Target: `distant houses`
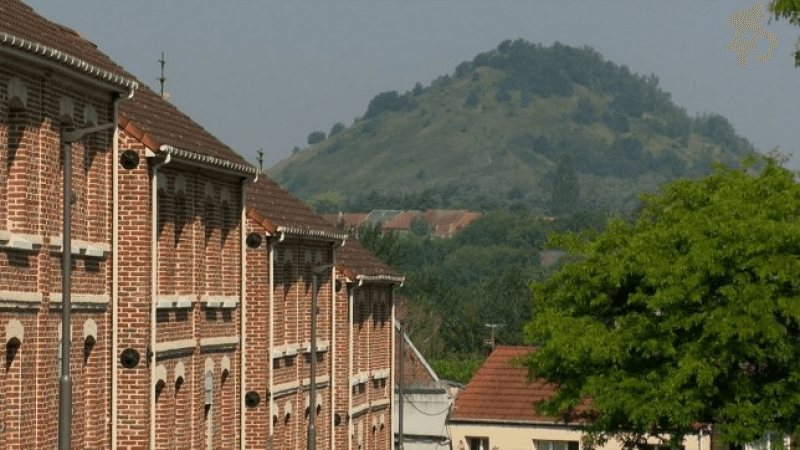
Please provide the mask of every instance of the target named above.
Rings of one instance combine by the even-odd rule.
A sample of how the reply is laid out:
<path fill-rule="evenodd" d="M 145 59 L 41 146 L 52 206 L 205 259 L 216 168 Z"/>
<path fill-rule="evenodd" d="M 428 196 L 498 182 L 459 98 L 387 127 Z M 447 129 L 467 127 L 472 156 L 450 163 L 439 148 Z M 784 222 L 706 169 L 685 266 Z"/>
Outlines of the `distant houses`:
<path fill-rule="evenodd" d="M 447 419 L 448 430 L 453 450 L 520 450 L 524 449 L 543 450 L 580 450 L 584 448 L 582 440 L 583 435 L 578 422 L 568 424 L 561 420 L 539 413 L 534 406 L 536 402 L 551 398 L 556 392 L 556 386 L 542 379 L 527 380 L 527 367 L 514 365 L 514 361 L 535 351 L 535 347 L 519 346 L 496 346 L 483 365 L 455 400 Z M 709 450 L 713 448 L 708 434 L 687 437 L 679 448 L 683 450 Z M 669 448 L 655 438 L 650 438 L 647 445 L 642 445 L 642 450 L 665 450 Z M 611 439 L 599 450 L 621 450 L 622 442 Z M 586 412 L 590 405 L 586 402 L 575 409 L 577 413 Z"/>
<path fill-rule="evenodd" d="M 373 227 L 380 222 L 382 234 L 395 231 L 401 234 L 407 233 L 413 230 L 416 224 L 423 224 L 429 229 L 432 236 L 436 237 L 449 238 L 484 215 L 480 212 L 465 210 L 430 209 L 425 211 L 413 210 L 374 210 L 370 212 L 355 212 L 323 215 L 324 218 L 341 230 L 352 233 L 366 223 Z"/>

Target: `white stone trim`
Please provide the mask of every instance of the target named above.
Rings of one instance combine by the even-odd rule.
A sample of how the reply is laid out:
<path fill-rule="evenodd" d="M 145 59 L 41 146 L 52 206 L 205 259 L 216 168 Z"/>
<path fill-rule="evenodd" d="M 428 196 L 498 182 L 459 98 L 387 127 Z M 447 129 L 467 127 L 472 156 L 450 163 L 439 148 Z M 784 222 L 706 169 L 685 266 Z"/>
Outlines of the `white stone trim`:
<path fill-rule="evenodd" d="M 96 322 L 90 318 L 84 322 L 83 327 L 83 335 L 84 343 L 90 336 L 96 343 L 98 334 Z"/>
<path fill-rule="evenodd" d="M 12 248 L 14 249 L 31 251 L 42 245 L 43 240 L 42 236 L 15 233 L 5 230 L 0 230 L 0 247 Z"/>
<path fill-rule="evenodd" d="M 91 126 L 95 126 L 99 125 L 98 116 L 96 109 L 91 104 L 87 104 L 84 108 L 84 125 L 88 127 Z"/>
<path fill-rule="evenodd" d="M 210 372 L 213 374 L 215 364 L 214 363 L 213 359 L 209 357 L 210 358 L 206 358 L 204 366 L 204 374 Z"/>
<path fill-rule="evenodd" d="M 24 328 L 20 321 L 16 319 L 10 319 L 6 326 L 6 338 L 5 342 L 6 344 L 14 338 L 19 339 L 20 343 L 24 341 Z"/>
<path fill-rule="evenodd" d="M 221 198 L 220 203 L 225 206 L 230 206 L 231 201 L 230 198 L 231 197 L 230 190 L 226 187 L 222 187 L 220 192 L 220 196 Z"/>
<path fill-rule="evenodd" d="M 277 346 L 273 348 L 272 353 L 272 358 L 274 359 L 282 357 L 285 351 L 286 346 L 285 345 L 283 346 Z"/>
<path fill-rule="evenodd" d="M 182 196 L 186 194 L 186 180 L 184 176 L 180 175 L 178 175 L 175 180 L 174 187 L 174 189 L 176 196 Z"/>
<path fill-rule="evenodd" d="M 24 83 L 17 76 L 12 78 L 7 81 L 7 97 L 9 105 L 20 107 L 20 105 L 23 109 L 27 109 L 27 89 Z M 17 105 L 13 105 L 14 100 L 16 100 Z"/>
<path fill-rule="evenodd" d="M 109 296 L 100 294 L 79 294 L 71 293 L 71 303 L 84 303 L 101 304 L 105 304 L 109 302 Z M 51 303 L 63 303 L 63 297 L 62 293 L 54 292 L 50 294 L 50 299 Z"/>
<path fill-rule="evenodd" d="M 174 380 L 177 384 L 178 379 L 183 378 L 185 382 L 185 366 L 183 362 L 179 362 L 175 365 L 174 372 Z"/>
<path fill-rule="evenodd" d="M 154 373 L 154 386 L 158 384 L 159 381 L 166 383 L 166 376 L 167 372 L 165 367 L 162 363 L 155 368 Z"/>
<path fill-rule="evenodd" d="M 317 386 L 322 385 L 329 383 L 330 378 L 327 374 L 322 376 L 318 376 L 316 379 L 316 384 Z M 306 388 L 310 387 L 310 378 L 302 378 L 302 383 Z"/>
<path fill-rule="evenodd" d="M 9 291 L 0 291 L 0 301 L 11 301 L 20 302 L 39 303 L 42 301 L 43 295 L 39 292 L 31 292 Z"/>
<path fill-rule="evenodd" d="M 295 381 L 276 385 L 274 385 L 273 390 L 273 395 L 281 395 L 291 391 L 297 390 L 299 387 L 299 381 Z"/>
<path fill-rule="evenodd" d="M 221 372 L 223 372 L 228 371 L 230 374 L 230 359 L 226 356 L 224 356 L 221 361 Z"/>
<path fill-rule="evenodd" d="M 361 372 L 351 377 L 350 378 L 350 383 L 351 387 L 360 384 L 368 382 L 369 374 L 368 372 Z"/>
<path fill-rule="evenodd" d="M 355 407 L 350 410 L 350 416 L 354 416 L 359 414 L 365 411 L 369 408 L 369 403 L 365 403 L 363 404 Z"/>
<path fill-rule="evenodd" d="M 287 346 L 284 352 L 285 356 L 294 356 L 298 354 L 298 350 L 297 346 L 287 345 Z"/>
<path fill-rule="evenodd" d="M 72 248 L 70 252 L 74 255 L 82 255 L 93 257 L 104 258 L 110 251 L 110 244 L 91 242 L 75 239 L 71 239 L 71 244 Z M 63 250 L 63 235 L 52 236 L 50 243 L 50 250 L 54 253 L 61 253 Z"/>
<path fill-rule="evenodd" d="M 375 407 L 379 407 L 389 405 L 391 401 L 391 399 L 387 398 L 385 399 L 378 400 L 371 402 L 371 406 Z"/>
<path fill-rule="evenodd" d="M 378 370 L 380 371 L 376 371 L 372 372 L 372 378 L 376 380 L 388 378 L 389 374 L 389 370 Z"/>
<path fill-rule="evenodd" d="M 157 176 L 157 189 L 166 191 L 167 187 L 167 179 L 165 174 L 161 172 L 158 172 L 156 176 Z"/>
<path fill-rule="evenodd" d="M 153 351 L 157 353 L 195 348 L 196 346 L 196 339 L 185 339 L 183 340 L 178 340 L 159 343 L 155 344 Z"/>
<path fill-rule="evenodd" d="M 288 415 L 292 414 L 292 404 L 291 400 L 290 400 L 286 402 L 284 406 L 284 416 L 288 416 Z"/>
<path fill-rule="evenodd" d="M 72 123 L 74 119 L 74 102 L 70 97 L 62 96 L 59 100 L 59 120 L 69 123 Z"/>
<path fill-rule="evenodd" d="M 201 347 L 222 346 L 229 346 L 238 344 L 240 340 L 240 336 L 227 336 L 225 337 L 202 338 L 200 343 Z"/>

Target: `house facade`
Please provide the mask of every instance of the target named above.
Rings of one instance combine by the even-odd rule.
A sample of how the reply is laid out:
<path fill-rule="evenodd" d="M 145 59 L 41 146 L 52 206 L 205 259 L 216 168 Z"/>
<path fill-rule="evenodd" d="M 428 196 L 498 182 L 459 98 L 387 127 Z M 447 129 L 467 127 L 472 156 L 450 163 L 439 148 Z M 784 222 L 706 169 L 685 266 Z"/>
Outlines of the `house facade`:
<path fill-rule="evenodd" d="M 552 418 L 538 414 L 533 406 L 536 402 L 550 398 L 555 394 L 555 386 L 539 378 L 530 383 L 526 381 L 527 371 L 525 367 L 514 367 L 511 362 L 534 351 L 534 347 L 516 346 L 497 346 L 492 351 L 482 366 L 455 400 L 454 405 L 447 420 L 453 450 L 580 450 L 583 446 L 581 439 L 583 435 L 577 425 L 564 423 Z M 681 450 L 711 450 L 711 440 L 708 434 L 700 434 L 685 439 Z M 645 450 L 668 450 L 656 439 L 650 439 Z M 623 444 L 613 439 L 600 448 L 604 450 L 620 450 Z"/>
<path fill-rule="evenodd" d="M 141 83 L 74 31 L 51 22 L 17 0 L 0 0 L 0 315 L 0 335 L 3 339 L 5 370 L 0 371 L 0 450 L 58 447 L 59 375 L 67 359 L 72 380 L 71 447 L 81 448 L 134 449 L 241 449 L 306 448 L 310 417 L 316 426 L 316 449 L 348 448 L 353 432 L 336 441 L 338 430 L 350 428 L 351 411 L 336 399 L 337 386 L 350 386 L 352 367 L 352 354 L 371 354 L 362 363 L 372 380 L 391 373 L 389 340 L 366 318 L 381 320 L 393 310 L 391 287 L 403 279 L 380 261 L 374 263 L 392 276 L 371 278 L 356 270 L 354 279 L 344 278 L 336 254 L 346 238 L 195 122 Z M 71 254 L 69 356 L 61 355 L 62 252 Z M 69 155 L 72 190 L 70 248 L 63 249 L 63 154 Z M 336 329 L 351 313 L 355 290 L 382 301 L 358 326 Z M 311 308 L 317 292 L 315 395 L 311 399 Z M 372 392 L 362 413 L 377 417 L 380 398 Z M 345 295 L 334 290 L 338 280 L 346 282 Z M 385 449 L 379 440 L 373 439 L 369 448 Z M 382 418 L 391 429 L 391 415 Z"/>

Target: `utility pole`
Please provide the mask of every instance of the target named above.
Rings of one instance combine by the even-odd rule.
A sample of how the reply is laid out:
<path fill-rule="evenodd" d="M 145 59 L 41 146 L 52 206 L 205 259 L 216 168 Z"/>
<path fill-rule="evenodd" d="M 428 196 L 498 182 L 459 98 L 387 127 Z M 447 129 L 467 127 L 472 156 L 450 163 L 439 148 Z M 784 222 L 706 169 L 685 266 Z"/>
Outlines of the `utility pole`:
<path fill-rule="evenodd" d="M 62 359 L 61 371 L 59 384 L 58 450 L 70 450 L 71 442 L 72 391 L 72 382 L 70 374 L 71 324 L 71 274 L 72 270 L 71 243 L 71 219 L 73 199 L 72 194 L 72 169 L 71 165 L 72 149 L 72 143 L 80 139 L 86 135 L 114 127 L 116 123 L 108 123 L 103 125 L 81 129 L 64 133 L 61 138 L 63 153 L 63 200 L 62 259 L 62 341 L 61 345 Z"/>
<path fill-rule="evenodd" d="M 309 420 L 307 450 L 316 450 L 316 429 L 315 425 L 316 407 L 316 362 L 317 356 L 316 347 L 316 326 L 317 306 L 318 274 L 333 267 L 333 263 L 328 265 L 316 266 L 312 268 L 312 295 L 311 318 L 310 358 Z"/>
<path fill-rule="evenodd" d="M 405 332 L 404 329 L 405 321 L 405 317 L 398 321 L 400 326 L 399 365 L 398 369 L 399 371 L 399 383 L 398 406 L 398 450 L 404 450 L 404 437 L 403 432 L 404 424 L 403 420 L 404 410 L 404 349 Z"/>

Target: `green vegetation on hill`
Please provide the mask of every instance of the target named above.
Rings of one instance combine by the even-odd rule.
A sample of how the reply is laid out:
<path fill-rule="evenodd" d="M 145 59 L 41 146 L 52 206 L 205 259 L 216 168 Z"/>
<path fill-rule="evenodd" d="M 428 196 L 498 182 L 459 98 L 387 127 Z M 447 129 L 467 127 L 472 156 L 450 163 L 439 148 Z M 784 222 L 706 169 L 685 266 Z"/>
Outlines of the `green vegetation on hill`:
<path fill-rule="evenodd" d="M 523 324 L 532 318 L 529 281 L 544 279 L 547 273 L 541 264 L 541 250 L 548 233 L 588 229 L 603 230 L 607 213 L 578 212 L 554 222 L 546 222 L 529 212 L 512 213 L 498 210 L 489 213 L 449 239 L 433 238 L 423 230 L 402 235 L 391 233 L 381 236 L 378 227 L 363 226 L 359 231 L 359 241 L 381 258 L 397 267 L 407 277 L 404 286 L 396 291 L 407 298 L 413 321 L 407 328 L 410 338 L 427 359 L 446 372 L 440 376 L 465 383 L 474 371 L 475 361 L 487 348 L 481 342 L 490 335 L 486 323 L 500 324 L 496 331 L 496 342 L 504 344 L 523 344 Z"/>
<path fill-rule="evenodd" d="M 318 212 L 391 207 L 410 209 L 461 207 L 490 210 L 497 208 L 548 212 L 562 208 L 552 204 L 558 163 L 565 157 L 570 157 L 580 192 L 576 208 L 594 211 L 613 209 L 628 210 L 637 207 L 636 195 L 678 177 L 698 177 L 709 172 L 712 159 L 731 165 L 754 149 L 748 141 L 738 136 L 728 121 L 718 114 L 691 116 L 671 101 L 670 94 L 660 89 L 656 75 L 639 75 L 604 58 L 591 47 L 576 48 L 556 43 L 549 47 L 520 40 L 502 42 L 497 48 L 457 65 L 453 75 L 443 75 L 426 87 L 418 83 L 404 95 L 394 91 L 380 93 L 371 100 L 364 115 L 348 128 L 338 122 L 327 138 L 289 157 L 266 172 L 295 194 L 307 201 L 332 190 L 341 200 L 335 205 L 318 201 Z"/>

